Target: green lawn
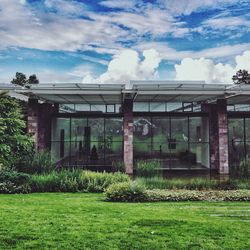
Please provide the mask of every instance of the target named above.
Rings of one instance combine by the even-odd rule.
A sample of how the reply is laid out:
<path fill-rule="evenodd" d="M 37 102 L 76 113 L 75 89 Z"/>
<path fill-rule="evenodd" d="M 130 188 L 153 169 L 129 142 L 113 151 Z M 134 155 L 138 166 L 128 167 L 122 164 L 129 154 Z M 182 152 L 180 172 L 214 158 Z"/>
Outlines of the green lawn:
<path fill-rule="evenodd" d="M 44 194 L 14 195 L 0 195 L 0 249 L 179 249 L 241 249 L 239 250 L 250 249 L 250 203 L 244 202 L 222 202 L 214 203 L 202 202 L 160 203 L 113 203 L 103 202 L 103 194 L 78 194 L 46 193 Z"/>

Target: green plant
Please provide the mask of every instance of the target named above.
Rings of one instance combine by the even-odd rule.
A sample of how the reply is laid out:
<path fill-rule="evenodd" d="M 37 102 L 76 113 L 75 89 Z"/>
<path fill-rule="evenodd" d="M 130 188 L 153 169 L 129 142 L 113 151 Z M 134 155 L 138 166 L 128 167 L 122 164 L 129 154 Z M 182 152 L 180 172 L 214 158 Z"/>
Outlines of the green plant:
<path fill-rule="evenodd" d="M 136 181 L 140 183 L 146 187 L 148 189 L 176 189 L 199 190 L 212 190 L 210 189 L 223 190 L 236 189 L 241 188 L 246 189 L 250 186 L 249 182 L 241 180 L 234 180 L 220 181 L 215 179 L 203 178 L 199 177 L 193 178 L 177 178 L 169 179 L 155 176 L 155 177 L 146 178 L 144 177 L 140 177 L 136 178 Z"/>
<path fill-rule="evenodd" d="M 109 186 L 105 193 L 107 201 L 119 201 L 138 202 L 143 201 L 146 199 L 145 194 L 145 187 L 141 185 L 136 182 L 124 182 L 120 183 L 116 183 Z"/>
<path fill-rule="evenodd" d="M 231 166 L 230 171 L 230 173 L 231 177 L 242 178 L 250 178 L 250 159 L 245 159 L 241 161 L 239 165 L 235 165 Z"/>
<path fill-rule="evenodd" d="M 125 172 L 125 168 L 124 161 L 113 161 L 112 164 L 112 171 L 117 172 Z"/>
<path fill-rule="evenodd" d="M 161 168 L 161 164 L 159 160 L 139 160 L 141 161 L 137 161 L 135 165 L 136 171 L 137 176 L 151 177 L 159 174 L 159 169 Z"/>
<path fill-rule="evenodd" d="M 41 151 L 33 152 L 33 154 L 26 157 L 23 164 L 24 164 L 24 168 L 23 166 L 22 170 L 29 173 L 48 173 L 54 170 L 55 169 L 55 165 L 50 152 L 46 150 L 39 150 Z"/>
<path fill-rule="evenodd" d="M 32 151 L 33 141 L 30 136 L 26 135 L 24 131 L 26 127 L 26 124 L 23 118 L 20 107 L 21 103 L 15 99 L 8 96 L 1 96 L 0 99 L 0 163 L 8 167 L 12 167 L 16 165 L 20 160 L 23 157 Z"/>
<path fill-rule="evenodd" d="M 30 176 L 26 174 L 17 172 L 9 169 L 4 169 L 0 170 L 0 193 L 29 193 L 30 191 L 29 180 Z"/>
<path fill-rule="evenodd" d="M 30 185 L 33 192 L 102 192 L 110 185 L 114 183 L 124 182 L 125 181 L 129 181 L 129 177 L 126 175 L 118 172 L 116 173 L 101 173 L 81 170 L 77 169 L 72 169 L 74 170 L 52 171 L 51 173 L 37 174 L 32 175 L 30 181 Z"/>

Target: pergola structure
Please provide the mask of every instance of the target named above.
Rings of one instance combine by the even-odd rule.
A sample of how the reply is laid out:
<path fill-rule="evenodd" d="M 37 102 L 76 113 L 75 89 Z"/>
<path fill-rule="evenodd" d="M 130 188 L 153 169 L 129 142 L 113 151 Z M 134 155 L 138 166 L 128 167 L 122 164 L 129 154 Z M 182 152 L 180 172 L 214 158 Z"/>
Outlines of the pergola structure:
<path fill-rule="evenodd" d="M 86 116 L 105 117 L 122 117 L 123 121 L 123 158 L 127 174 L 133 174 L 134 159 L 133 152 L 134 117 L 139 115 L 164 116 L 172 115 L 173 116 L 189 115 L 202 116 L 207 115 L 209 122 L 209 158 L 210 166 L 221 174 L 229 174 L 228 127 L 228 114 L 227 105 L 246 105 L 250 104 L 250 86 L 245 85 L 223 84 L 206 84 L 205 82 L 185 81 L 130 81 L 129 83 L 123 84 L 83 84 L 79 83 L 55 84 L 42 84 L 32 85 L 28 88 L 6 84 L 0 84 L 0 90 L 7 90 L 11 96 L 28 101 L 28 131 L 34 136 L 36 143 L 38 149 L 51 148 L 51 141 L 52 119 L 55 117 L 82 117 Z M 70 107 L 70 105 L 89 105 L 90 109 L 76 112 L 74 108 L 69 112 L 63 111 L 63 105 Z M 160 104 L 159 108 L 155 110 L 135 110 L 135 104 L 149 105 L 154 104 Z M 182 106 L 175 107 L 170 110 L 162 109 L 162 103 L 182 103 Z M 119 105 L 119 110 L 114 108 L 110 113 L 108 110 L 110 105 Z M 189 105 L 201 107 L 198 112 L 188 108 Z M 105 104 L 106 110 L 100 110 L 95 108 Z M 58 112 L 60 107 L 62 107 L 62 113 Z"/>

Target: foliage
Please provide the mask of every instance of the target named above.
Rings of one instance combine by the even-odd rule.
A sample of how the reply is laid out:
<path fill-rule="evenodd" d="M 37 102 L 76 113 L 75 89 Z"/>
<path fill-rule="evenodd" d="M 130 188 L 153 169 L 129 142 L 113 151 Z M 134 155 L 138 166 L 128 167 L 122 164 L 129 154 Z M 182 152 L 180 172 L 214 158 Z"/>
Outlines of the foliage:
<path fill-rule="evenodd" d="M 0 172 L 0 193 L 29 193 L 30 191 L 29 184 L 28 186 L 29 180 L 29 175 L 22 173 L 17 172 L 12 170 L 5 169 L 1 169 Z"/>
<path fill-rule="evenodd" d="M 231 166 L 230 171 L 230 175 L 233 177 L 245 179 L 243 178 L 250 178 L 250 159 L 245 159 L 241 161 L 239 165 L 235 165 Z"/>
<path fill-rule="evenodd" d="M 141 160 L 136 162 L 136 166 L 135 167 L 137 176 L 151 177 L 159 174 L 159 170 L 157 170 L 161 168 L 161 164 L 159 160 Z"/>
<path fill-rule="evenodd" d="M 151 201 L 149 202 L 156 201 L 250 201 L 250 190 L 240 190 L 234 191 L 236 190 L 218 191 L 210 191 L 178 190 L 175 191 L 171 190 L 172 191 L 166 190 L 151 190 L 145 192 L 146 194 L 146 199 L 143 201 Z"/>
<path fill-rule="evenodd" d="M 38 80 L 36 75 L 34 74 L 29 76 L 29 78 L 27 79 L 25 74 L 24 74 L 20 72 L 16 72 L 15 78 L 12 79 L 11 83 L 17 85 L 22 86 L 29 87 L 30 84 L 38 84 L 39 82 L 39 80 Z"/>
<path fill-rule="evenodd" d="M 124 161 L 113 161 L 112 164 L 112 171 L 117 172 L 125 172 L 125 166 Z"/>
<path fill-rule="evenodd" d="M 250 75 L 247 70 L 243 70 L 245 69 L 241 70 L 241 69 L 237 71 L 235 75 L 233 75 L 232 79 L 235 84 L 250 84 Z"/>
<path fill-rule="evenodd" d="M 145 202 L 168 201 L 250 201 L 250 190 L 231 190 L 209 191 L 187 190 L 156 190 L 158 189 L 151 190 L 147 190 L 141 185 L 135 182 L 131 183 L 122 183 L 114 184 L 109 187 L 105 193 L 106 195 L 106 200 L 110 201 L 131 202 Z"/>
<path fill-rule="evenodd" d="M 18 101 L 8 96 L 0 97 L 0 163 L 7 166 L 12 166 L 16 164 L 19 160 L 31 151 L 33 146 L 33 142 L 30 136 L 26 135 L 24 132 L 26 125 L 23 119 L 19 105 Z"/>
<path fill-rule="evenodd" d="M 55 165 L 51 156 L 51 155 L 50 151 L 46 150 L 39 150 L 41 151 L 34 152 L 26 157 L 25 158 L 22 164 L 24 165 L 21 169 L 26 172 L 29 173 L 48 173 L 54 170 L 55 169 Z"/>
<path fill-rule="evenodd" d="M 224 190 L 231 189 L 237 189 L 237 185 L 241 184 L 241 188 L 246 188 L 248 187 L 243 185 L 242 180 L 234 180 L 220 181 L 215 179 L 203 178 L 199 177 L 193 178 L 177 178 L 169 179 L 161 177 L 155 177 L 147 178 L 139 177 L 135 180 L 137 181 L 148 189 L 178 189 L 199 190 L 220 189 Z"/>
<path fill-rule="evenodd" d="M 64 170 L 58 172 L 54 171 L 50 173 L 46 173 L 39 175 L 36 174 L 31 176 L 30 185 L 32 192 L 102 192 L 110 185 L 114 183 L 124 182 L 125 181 L 129 181 L 129 177 L 127 175 L 120 173 L 101 173 L 88 171 L 76 170 Z"/>
<path fill-rule="evenodd" d="M 106 197 L 106 200 L 111 201 L 119 201 L 138 202 L 146 200 L 145 191 L 145 187 L 141 185 L 136 182 L 124 182 L 120 183 L 116 183 L 109 186 L 105 193 Z"/>

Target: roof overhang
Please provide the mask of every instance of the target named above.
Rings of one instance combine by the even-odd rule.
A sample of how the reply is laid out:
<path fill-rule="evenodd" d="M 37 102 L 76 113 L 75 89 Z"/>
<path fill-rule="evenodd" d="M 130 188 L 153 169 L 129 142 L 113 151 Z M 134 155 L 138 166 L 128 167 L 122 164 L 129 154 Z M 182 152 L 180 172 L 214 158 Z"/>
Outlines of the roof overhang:
<path fill-rule="evenodd" d="M 130 81 L 130 84 L 83 84 L 79 83 L 69 84 L 41 84 L 33 85 L 29 88 L 22 87 L 9 84 L 0 84 L 0 90 L 5 90 L 9 91 L 9 94 L 19 99 L 36 98 L 42 101 L 51 103 L 68 104 L 111 104 L 120 103 L 129 96 L 136 102 L 199 102 L 212 102 L 222 98 L 226 98 L 229 104 L 240 103 L 238 104 L 250 103 L 250 86 L 246 85 L 222 84 L 206 84 L 205 82 L 197 81 Z"/>

